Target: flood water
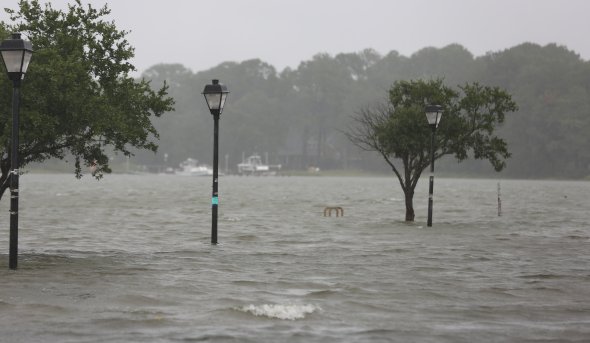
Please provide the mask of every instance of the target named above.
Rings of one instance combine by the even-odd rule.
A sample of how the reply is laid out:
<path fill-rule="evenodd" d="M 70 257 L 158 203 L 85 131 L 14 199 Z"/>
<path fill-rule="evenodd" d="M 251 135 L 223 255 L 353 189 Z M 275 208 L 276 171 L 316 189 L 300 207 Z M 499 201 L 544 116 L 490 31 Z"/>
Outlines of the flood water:
<path fill-rule="evenodd" d="M 24 175 L 21 179 L 19 270 L 8 270 L 8 196 L 0 204 L 0 342 L 457 342 L 590 342 L 590 182 L 501 180 L 502 217 L 497 214 L 497 180 L 435 179 L 433 228 L 426 227 L 428 180 L 420 181 L 415 195 L 416 223 L 405 223 L 403 197 L 396 178 L 260 177 L 221 177 L 220 182 L 219 246 L 210 245 L 210 178 L 157 175 L 110 175 L 99 182 L 88 177 L 78 181 L 71 175 Z M 323 217 L 325 206 L 342 206 L 344 217 Z"/>

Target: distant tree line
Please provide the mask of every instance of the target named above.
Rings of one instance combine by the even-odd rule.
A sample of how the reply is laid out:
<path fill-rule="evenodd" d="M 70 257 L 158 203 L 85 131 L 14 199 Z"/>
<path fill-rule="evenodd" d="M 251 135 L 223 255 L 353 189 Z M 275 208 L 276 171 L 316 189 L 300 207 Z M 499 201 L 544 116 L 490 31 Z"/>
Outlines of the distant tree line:
<path fill-rule="evenodd" d="M 388 168 L 378 156 L 360 150 L 349 141 L 344 134 L 355 113 L 364 106 L 384 100 L 391 85 L 397 81 L 415 79 L 429 80 L 443 79 L 446 85 L 459 86 L 474 82 L 493 87 L 500 87 L 512 95 L 520 111 L 508 115 L 503 126 L 499 128 L 499 135 L 506 140 L 511 155 L 503 176 L 523 178 L 581 178 L 590 176 L 590 63 L 566 48 L 553 44 L 542 46 L 526 43 L 505 50 L 475 57 L 462 46 L 455 44 L 440 48 L 425 48 L 408 57 L 393 51 L 383 56 L 372 50 L 335 55 L 319 54 L 294 69 L 287 68 L 279 72 L 272 65 L 256 59 L 239 63 L 226 62 L 206 71 L 194 72 L 178 64 L 155 65 L 141 75 L 156 85 L 169 84 L 169 94 L 176 100 L 175 111 L 161 118 L 153 118 L 154 125 L 160 134 L 159 150 L 156 155 L 145 152 L 137 153 L 137 163 L 174 166 L 190 156 L 206 163 L 211 159 L 212 121 L 200 93 L 204 85 L 217 77 L 230 88 L 231 93 L 221 119 L 221 169 L 227 159 L 230 170 L 240 161 L 242 156 L 257 153 L 269 157 L 269 163 L 280 163 L 290 169 L 305 169 L 311 166 L 327 169 L 342 169 L 384 170 Z M 459 164 L 450 159 L 441 163 L 437 169 L 440 173 L 493 175 L 493 168 L 486 162 L 467 162 Z"/>

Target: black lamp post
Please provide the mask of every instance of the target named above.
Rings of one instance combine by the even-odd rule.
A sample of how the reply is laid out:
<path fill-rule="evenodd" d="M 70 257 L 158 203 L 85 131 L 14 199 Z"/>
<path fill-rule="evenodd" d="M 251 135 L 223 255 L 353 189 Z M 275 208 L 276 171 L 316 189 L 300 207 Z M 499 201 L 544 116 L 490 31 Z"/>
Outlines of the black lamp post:
<path fill-rule="evenodd" d="M 434 154 L 435 132 L 438 125 L 441 119 L 442 115 L 442 106 L 438 105 L 428 105 L 425 109 L 427 119 L 430 126 L 432 130 L 431 141 L 431 164 L 429 188 L 428 214 L 427 226 L 431 227 L 432 225 L 433 194 L 434 174 Z"/>
<path fill-rule="evenodd" d="M 214 139 L 213 162 L 213 174 L 212 197 L 212 229 L 211 244 L 217 244 L 217 227 L 218 207 L 219 203 L 218 196 L 218 150 L 219 128 L 219 119 L 222 112 L 229 92 L 226 86 L 219 83 L 219 80 L 214 79 L 211 84 L 206 85 L 202 93 L 206 99 L 207 105 L 214 120 Z"/>
<path fill-rule="evenodd" d="M 31 42 L 22 40 L 20 33 L 14 33 L 10 39 L 5 40 L 0 43 L 0 51 L 9 78 L 13 83 L 12 116 L 12 125 L 10 175 L 10 190 L 11 194 L 10 217 L 9 269 L 17 269 L 18 247 L 18 211 L 19 189 L 19 163 L 18 156 L 19 134 L 19 110 L 20 90 L 21 82 L 27 70 L 33 52 Z"/>

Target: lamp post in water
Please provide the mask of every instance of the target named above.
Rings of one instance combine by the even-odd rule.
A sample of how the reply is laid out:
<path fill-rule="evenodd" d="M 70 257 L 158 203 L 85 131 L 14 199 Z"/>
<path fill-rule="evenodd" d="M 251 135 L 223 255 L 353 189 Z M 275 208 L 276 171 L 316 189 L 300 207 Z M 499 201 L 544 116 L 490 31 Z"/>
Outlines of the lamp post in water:
<path fill-rule="evenodd" d="M 10 167 L 9 177 L 11 198 L 10 211 L 9 263 L 9 269 L 17 269 L 18 249 L 18 211 L 19 189 L 19 162 L 18 157 L 19 135 L 19 112 L 20 90 L 21 82 L 27 70 L 33 52 L 31 42 L 22 40 L 20 33 L 13 33 L 10 39 L 5 40 L 0 43 L 0 51 L 9 78 L 13 83 L 12 114 L 12 131 L 11 144 Z"/>
<path fill-rule="evenodd" d="M 219 129 L 219 119 L 222 112 L 229 92 L 226 86 L 219 83 L 219 80 L 214 79 L 211 84 L 206 85 L 202 93 L 204 96 L 211 114 L 214 120 L 214 139 L 213 162 L 213 174 L 212 197 L 212 225 L 211 244 L 217 244 L 217 223 L 219 199 L 218 198 L 218 151 Z"/>
<path fill-rule="evenodd" d="M 427 119 L 432 131 L 431 138 L 431 166 L 430 171 L 429 190 L 428 211 L 428 215 L 427 226 L 431 227 L 432 225 L 433 192 L 434 176 L 434 153 L 435 135 L 436 129 L 441 119 L 442 115 L 442 106 L 438 105 L 428 105 L 425 109 Z"/>

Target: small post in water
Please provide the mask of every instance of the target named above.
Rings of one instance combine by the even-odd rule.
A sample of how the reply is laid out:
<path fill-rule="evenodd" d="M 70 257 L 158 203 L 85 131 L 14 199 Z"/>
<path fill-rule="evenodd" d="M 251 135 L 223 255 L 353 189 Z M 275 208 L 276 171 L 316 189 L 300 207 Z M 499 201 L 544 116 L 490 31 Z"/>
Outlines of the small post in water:
<path fill-rule="evenodd" d="M 497 206 L 498 214 L 499 218 L 502 214 L 501 205 L 501 193 L 500 182 L 498 182 L 497 187 Z"/>

